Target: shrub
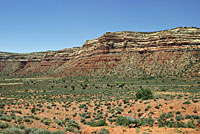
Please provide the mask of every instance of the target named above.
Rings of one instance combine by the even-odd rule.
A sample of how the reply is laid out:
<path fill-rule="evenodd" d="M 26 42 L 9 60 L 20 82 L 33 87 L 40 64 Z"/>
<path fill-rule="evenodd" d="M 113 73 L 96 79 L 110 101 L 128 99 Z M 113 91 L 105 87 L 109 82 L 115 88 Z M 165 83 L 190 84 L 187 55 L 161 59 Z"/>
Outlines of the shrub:
<path fill-rule="evenodd" d="M 141 133 L 144 134 L 151 134 L 147 132 L 146 132 Z"/>
<path fill-rule="evenodd" d="M 200 117 L 197 115 L 191 115 L 193 119 L 199 119 Z"/>
<path fill-rule="evenodd" d="M 5 129 L 3 128 L 8 128 L 10 126 L 6 123 L 0 123 L 0 128 Z"/>
<path fill-rule="evenodd" d="M 102 129 L 101 130 L 96 133 L 98 134 L 109 134 L 110 133 L 109 130 L 108 130 L 104 128 Z"/>
<path fill-rule="evenodd" d="M 1 134 L 23 134 L 24 132 L 22 129 L 14 127 L 10 128 L 7 128 L 1 131 Z"/>
<path fill-rule="evenodd" d="M 166 112 L 165 114 L 164 112 L 160 114 L 160 119 L 163 120 L 166 118 Z"/>
<path fill-rule="evenodd" d="M 70 121 L 70 117 L 69 119 L 68 117 L 64 119 L 65 123 L 67 121 Z"/>
<path fill-rule="evenodd" d="M 75 128 L 80 129 L 80 128 L 79 124 L 75 121 L 74 120 L 70 120 L 68 123 L 68 126 L 71 127 Z"/>
<path fill-rule="evenodd" d="M 98 126 L 107 126 L 107 124 L 105 120 L 99 120 L 98 122 Z"/>
<path fill-rule="evenodd" d="M 190 101 L 186 101 L 182 104 L 191 104 L 191 102 Z"/>
<path fill-rule="evenodd" d="M 34 134 L 34 130 L 35 131 L 37 130 L 34 128 L 25 128 L 24 131 L 25 134 Z"/>
<path fill-rule="evenodd" d="M 86 120 L 83 118 L 82 119 L 81 117 L 80 122 L 84 124 L 86 123 Z"/>
<path fill-rule="evenodd" d="M 66 127 L 65 130 L 66 132 L 70 132 L 77 133 L 77 131 L 72 127 Z"/>
<path fill-rule="evenodd" d="M 34 134 L 51 134 L 51 131 L 44 129 L 39 129 L 35 131 Z"/>
<path fill-rule="evenodd" d="M 195 103 L 197 103 L 199 101 L 197 100 L 191 100 Z"/>
<path fill-rule="evenodd" d="M 2 115 L 4 116 L 0 116 L 0 120 L 6 121 L 9 122 L 12 120 L 11 117 L 12 116 Z"/>
<path fill-rule="evenodd" d="M 183 122 L 177 122 L 177 127 L 180 128 L 186 128 L 187 126 L 188 125 Z"/>
<path fill-rule="evenodd" d="M 153 92 L 149 89 L 144 89 L 142 88 L 136 92 L 136 99 L 140 99 L 144 100 L 153 99 Z"/>
<path fill-rule="evenodd" d="M 117 114 L 121 114 L 124 110 L 121 108 L 117 108 L 116 113 Z"/>
<path fill-rule="evenodd" d="M 129 124 L 128 118 L 124 116 L 119 116 L 116 121 L 116 125 L 124 126 L 128 126 Z"/>
<path fill-rule="evenodd" d="M 193 117 L 190 115 L 186 114 L 185 119 L 191 119 Z"/>
<path fill-rule="evenodd" d="M 197 122 L 200 126 L 200 119 L 198 119 Z"/>
<path fill-rule="evenodd" d="M 94 127 L 99 126 L 107 126 L 107 124 L 105 120 L 99 120 L 98 122 L 94 121 L 91 121 L 87 123 L 89 125 Z"/>
<path fill-rule="evenodd" d="M 30 118 L 26 117 L 24 119 L 25 122 L 31 122 Z"/>
<path fill-rule="evenodd" d="M 128 126 L 130 124 L 139 124 L 140 122 L 140 120 L 132 117 L 120 116 L 119 116 L 116 121 L 116 125 L 124 126 Z"/>
<path fill-rule="evenodd" d="M 22 122 L 23 118 L 19 116 L 17 116 L 16 119 L 17 122 Z"/>
<path fill-rule="evenodd" d="M 161 108 L 157 105 L 157 106 L 154 107 L 157 109 Z"/>
<path fill-rule="evenodd" d="M 195 126 L 194 121 L 188 121 L 187 123 L 187 127 L 190 128 L 195 128 Z"/>
<path fill-rule="evenodd" d="M 151 107 L 149 104 L 145 109 L 145 111 L 148 111 Z"/>
<path fill-rule="evenodd" d="M 128 119 L 129 124 L 139 124 L 140 122 L 140 120 L 132 117 L 127 117 Z"/>
<path fill-rule="evenodd" d="M 65 122 L 63 120 L 57 119 L 56 118 L 55 123 L 56 123 L 60 126 L 65 125 Z"/>
<path fill-rule="evenodd" d="M 179 114 L 174 118 L 178 121 L 183 120 L 184 119 L 182 115 L 180 114 Z"/>
<path fill-rule="evenodd" d="M 64 132 L 62 131 L 55 131 L 50 134 L 64 134 Z"/>
<path fill-rule="evenodd" d="M 144 126 L 149 126 L 153 127 L 154 121 L 152 117 L 148 117 L 150 118 L 145 118 L 141 119 L 141 125 Z"/>
<path fill-rule="evenodd" d="M 45 118 L 40 122 L 42 122 L 46 125 L 50 125 L 51 123 L 51 119 L 47 118 Z"/>
<path fill-rule="evenodd" d="M 167 118 L 174 117 L 173 113 L 172 112 L 168 112 L 165 117 Z"/>
<path fill-rule="evenodd" d="M 195 109 L 192 111 L 195 113 L 197 113 L 197 110 Z"/>
<path fill-rule="evenodd" d="M 179 114 L 181 114 L 181 112 L 179 111 L 174 112 L 178 115 Z"/>
<path fill-rule="evenodd" d="M 124 104 L 130 103 L 129 102 L 129 100 L 127 99 L 125 99 L 123 100 Z"/>
<path fill-rule="evenodd" d="M 31 109 L 31 113 L 33 113 L 34 114 L 36 110 L 37 109 L 33 108 Z"/>
<path fill-rule="evenodd" d="M 129 110 L 128 113 L 131 113 L 133 111 Z"/>
<path fill-rule="evenodd" d="M 4 109 L 5 105 L 4 103 L 0 103 L 0 109 Z"/>
<path fill-rule="evenodd" d="M 25 128 L 24 124 L 20 124 L 15 127 L 22 129 L 26 129 Z"/>

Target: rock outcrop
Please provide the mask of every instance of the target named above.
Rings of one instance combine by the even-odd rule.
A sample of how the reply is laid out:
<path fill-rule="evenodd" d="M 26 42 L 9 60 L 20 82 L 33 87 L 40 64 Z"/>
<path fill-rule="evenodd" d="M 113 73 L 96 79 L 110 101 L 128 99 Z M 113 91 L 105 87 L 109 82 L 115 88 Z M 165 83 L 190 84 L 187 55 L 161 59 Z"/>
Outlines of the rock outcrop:
<path fill-rule="evenodd" d="M 102 73 L 105 75 L 115 75 L 123 77 L 142 76 L 170 76 L 177 75 L 198 76 L 200 72 L 198 72 L 200 65 L 199 61 L 200 47 L 200 29 L 192 27 L 179 27 L 174 29 L 154 32 L 132 32 L 128 31 L 118 32 L 108 32 L 96 39 L 86 41 L 82 47 L 63 49 L 64 50 L 30 53 L 23 54 L 0 52 L 0 75 L 3 76 L 42 76 L 46 75 L 51 76 L 80 75 L 101 75 Z"/>

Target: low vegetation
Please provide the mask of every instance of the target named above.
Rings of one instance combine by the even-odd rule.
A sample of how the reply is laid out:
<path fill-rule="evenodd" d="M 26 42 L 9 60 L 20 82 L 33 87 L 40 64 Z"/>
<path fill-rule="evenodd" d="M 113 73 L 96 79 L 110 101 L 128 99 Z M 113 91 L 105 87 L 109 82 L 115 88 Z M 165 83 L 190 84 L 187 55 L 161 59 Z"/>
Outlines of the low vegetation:
<path fill-rule="evenodd" d="M 83 129 L 88 127 L 101 128 L 96 131 L 97 134 L 106 134 L 110 133 L 109 128 L 116 127 L 135 128 L 137 132 L 146 132 L 138 128 L 143 127 L 164 128 L 190 128 L 198 132 L 200 121 L 200 111 L 199 106 L 200 100 L 199 89 L 193 90 L 193 87 L 185 86 L 179 87 L 173 86 L 172 82 L 176 83 L 179 81 L 165 78 L 152 78 L 116 79 L 108 77 L 64 77 L 57 79 L 44 79 L 39 81 L 36 79 L 26 80 L 21 78 L 21 81 L 25 83 L 26 86 L 15 85 L 9 86 L 1 86 L 0 91 L 1 102 L 0 103 L 0 129 L 2 134 L 13 133 L 27 134 L 32 133 L 36 134 L 45 133 L 50 134 L 77 133 L 81 133 Z M 184 86 L 196 81 L 185 80 Z M 157 84 L 164 81 L 164 86 Z M 180 82 L 184 81 L 180 78 L 179 83 Z M 158 83 L 152 85 L 149 83 Z M 145 133 L 151 133 L 149 130 Z M 171 90 L 166 91 L 167 88 Z"/>

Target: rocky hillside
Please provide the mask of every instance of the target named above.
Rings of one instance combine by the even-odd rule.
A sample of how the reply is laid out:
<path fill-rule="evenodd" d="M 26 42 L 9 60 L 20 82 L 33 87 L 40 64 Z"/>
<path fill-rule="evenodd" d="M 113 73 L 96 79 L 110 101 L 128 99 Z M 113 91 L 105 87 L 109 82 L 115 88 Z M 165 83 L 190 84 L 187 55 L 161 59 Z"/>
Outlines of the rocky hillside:
<path fill-rule="evenodd" d="M 27 77 L 44 76 L 86 75 L 95 75 L 100 76 L 104 75 L 120 77 L 146 77 L 150 76 L 163 77 L 178 76 L 199 77 L 200 64 L 199 60 L 200 56 L 200 29 L 192 27 L 179 27 L 177 28 L 168 30 L 153 32 L 133 32 L 129 31 L 117 32 L 108 32 L 96 39 L 86 41 L 82 47 L 72 48 L 56 51 L 52 51 L 20 54 L 16 53 L 12 53 L 0 52 L 0 76 L 27 76 Z"/>

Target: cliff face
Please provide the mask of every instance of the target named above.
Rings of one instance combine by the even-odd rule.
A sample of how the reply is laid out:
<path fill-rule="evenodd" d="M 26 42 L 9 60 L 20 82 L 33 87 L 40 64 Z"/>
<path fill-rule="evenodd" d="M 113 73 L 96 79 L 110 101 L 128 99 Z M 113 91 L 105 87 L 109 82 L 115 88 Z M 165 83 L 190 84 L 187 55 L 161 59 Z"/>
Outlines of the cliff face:
<path fill-rule="evenodd" d="M 46 75 L 51 76 L 78 75 L 108 75 L 121 77 L 146 76 L 172 76 L 176 75 L 183 76 L 198 76 L 199 72 L 200 38 L 200 29 L 191 27 L 181 27 L 173 29 L 155 32 L 132 32 L 128 31 L 120 32 L 109 32 L 96 39 L 86 41 L 82 48 L 72 48 L 55 51 L 21 54 L 0 52 L 0 75 L 3 76 L 11 75 L 16 76 L 42 76 Z"/>
<path fill-rule="evenodd" d="M 172 50 L 177 49 L 194 48 L 198 47 L 200 44 L 200 29 L 194 28 L 185 28 L 179 27 L 181 28 L 177 28 L 169 30 L 156 32 L 129 32 L 127 31 L 123 32 L 107 33 L 97 39 L 87 41 L 83 46 L 84 50 L 87 49 L 87 51 L 102 50 L 110 50 L 110 52 L 118 51 L 119 48 L 119 52 L 120 51 L 124 49 L 130 51 L 155 51 Z"/>

